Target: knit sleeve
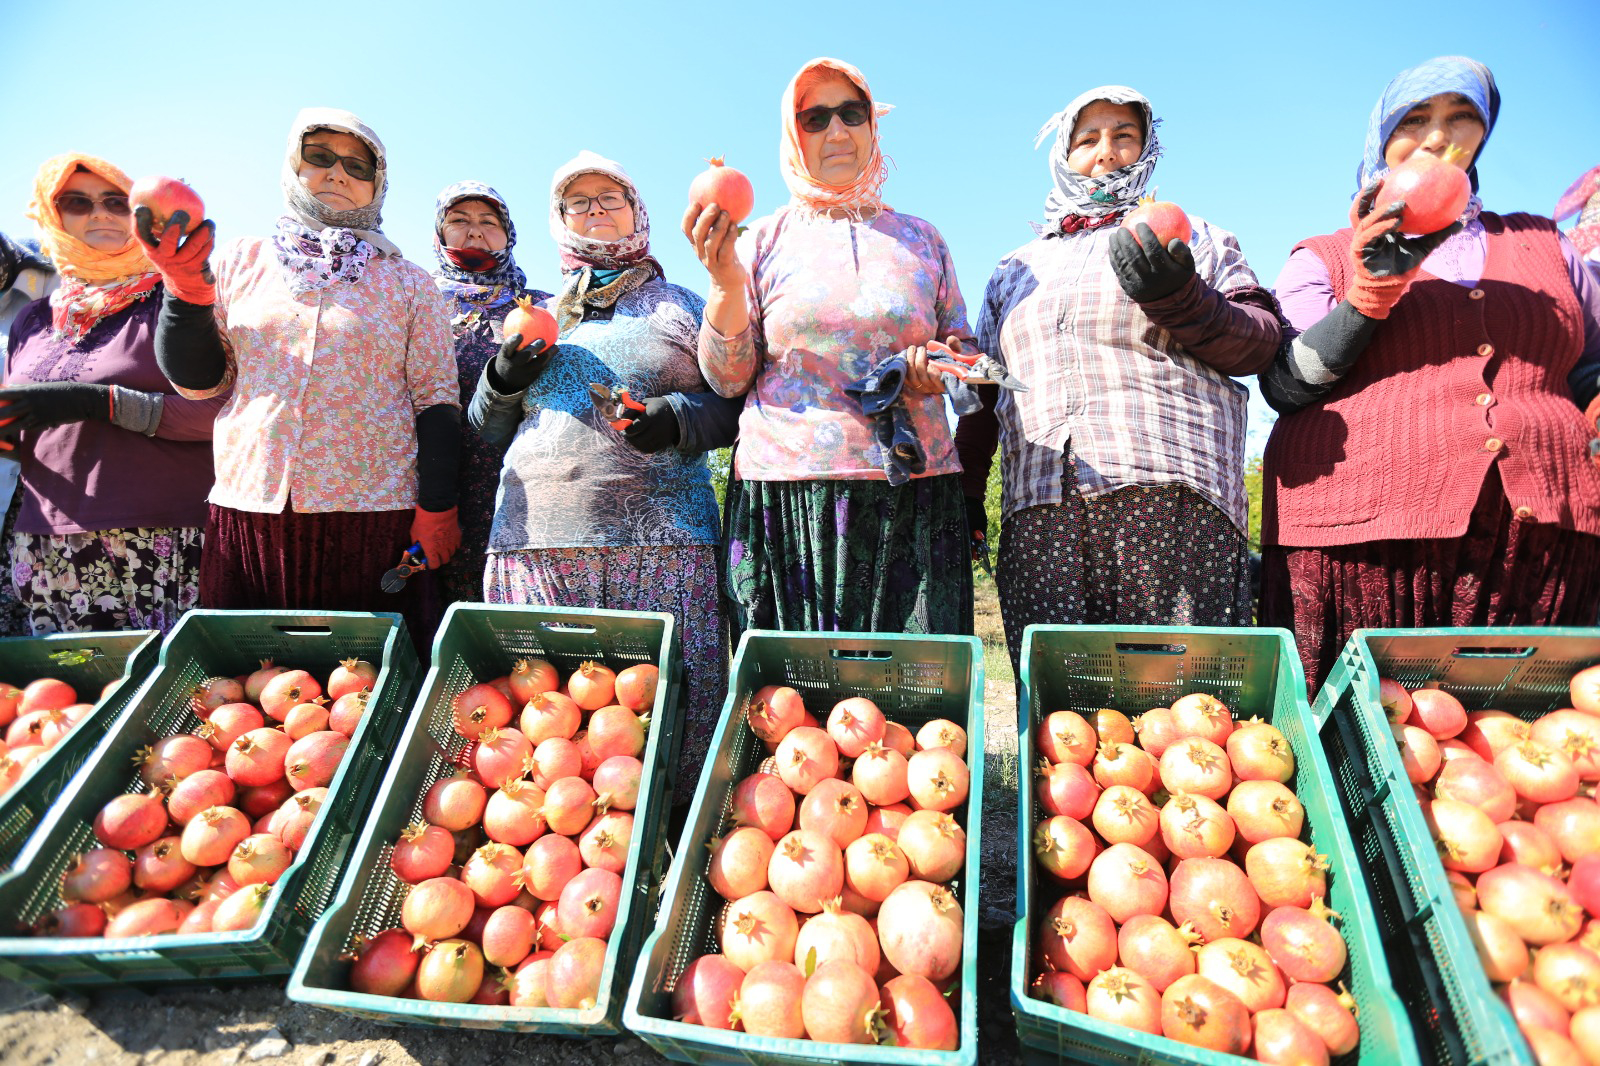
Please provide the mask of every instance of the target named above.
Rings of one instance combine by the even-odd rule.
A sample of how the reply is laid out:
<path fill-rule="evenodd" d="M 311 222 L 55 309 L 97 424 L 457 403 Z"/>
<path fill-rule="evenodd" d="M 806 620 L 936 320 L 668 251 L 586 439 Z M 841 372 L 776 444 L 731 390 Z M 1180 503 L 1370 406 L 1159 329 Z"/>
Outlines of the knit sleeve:
<path fill-rule="evenodd" d="M 1280 415 L 1291 414 L 1320 400 L 1346 375 L 1370 342 L 1378 322 L 1361 314 L 1346 301 L 1336 301 L 1328 268 L 1313 250 L 1303 246 L 1294 250 L 1279 277 L 1278 298 L 1289 325 L 1271 365 L 1257 378 L 1265 401 Z"/>

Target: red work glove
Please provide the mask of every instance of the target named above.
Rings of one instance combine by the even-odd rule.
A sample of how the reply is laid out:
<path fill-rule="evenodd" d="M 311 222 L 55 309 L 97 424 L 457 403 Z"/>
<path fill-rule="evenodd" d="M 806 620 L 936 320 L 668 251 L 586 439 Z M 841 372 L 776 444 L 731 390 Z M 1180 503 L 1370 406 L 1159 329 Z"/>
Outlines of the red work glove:
<path fill-rule="evenodd" d="M 185 238 L 180 239 L 189 216 L 183 211 L 175 211 L 158 239 L 152 232 L 153 217 L 148 207 L 140 207 L 135 210 L 135 229 L 151 261 L 161 273 L 166 289 L 179 299 L 192 304 L 207 306 L 215 304 L 215 278 L 209 265 L 209 256 L 214 246 L 214 222 L 204 220 Z"/>
<path fill-rule="evenodd" d="M 1350 252 L 1356 275 L 1345 298 L 1358 312 L 1372 319 L 1385 320 L 1396 302 L 1404 295 L 1427 256 L 1447 238 L 1462 229 L 1459 220 L 1434 234 L 1412 237 L 1400 233 L 1400 216 L 1406 204 L 1398 199 L 1381 212 L 1373 213 L 1373 205 L 1382 186 L 1382 179 L 1374 179 L 1361 192 L 1352 205 L 1350 219 L 1354 231 Z"/>
<path fill-rule="evenodd" d="M 456 508 L 436 512 L 423 509 L 419 505 L 416 509 L 410 531 L 411 540 L 422 545 L 429 569 L 436 569 L 448 562 L 460 547 L 461 537 Z"/>

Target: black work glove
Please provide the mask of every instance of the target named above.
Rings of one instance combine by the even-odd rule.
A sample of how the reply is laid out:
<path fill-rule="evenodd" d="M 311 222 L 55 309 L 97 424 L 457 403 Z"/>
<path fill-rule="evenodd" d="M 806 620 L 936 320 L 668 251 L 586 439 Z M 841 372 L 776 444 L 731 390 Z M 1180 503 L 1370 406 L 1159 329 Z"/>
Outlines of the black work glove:
<path fill-rule="evenodd" d="M 981 533 L 986 540 L 988 529 L 988 521 L 985 501 L 982 497 L 965 496 L 965 502 L 968 526 L 971 534 L 975 537 Z"/>
<path fill-rule="evenodd" d="M 1136 227 L 1138 233 L 1119 227 L 1110 237 L 1110 261 L 1119 283 L 1129 297 L 1137 303 L 1151 302 L 1173 294 L 1183 287 L 1195 273 L 1194 259 L 1188 244 L 1180 238 L 1174 238 L 1164 249 L 1148 225 L 1141 222 Z"/>
<path fill-rule="evenodd" d="M 1372 216 L 1372 208 L 1383 183 L 1382 178 L 1371 181 L 1362 191 L 1351 216 L 1361 263 L 1366 272 L 1377 278 L 1407 275 L 1418 269 L 1429 254 L 1447 239 L 1462 229 L 1464 225 L 1459 219 L 1441 230 L 1428 235 L 1408 236 L 1400 232 L 1398 219 L 1405 209 L 1405 200 L 1397 200 L 1377 216 Z"/>
<path fill-rule="evenodd" d="M 652 453 L 677 446 L 681 437 L 677 416 L 670 403 L 665 397 L 654 397 L 644 401 L 645 410 L 635 415 L 631 424 L 622 432 L 628 442 L 641 452 Z"/>
<path fill-rule="evenodd" d="M 111 385 L 58 381 L 14 386 L 0 389 L 0 441 L 14 441 L 20 432 L 89 420 L 110 421 Z"/>
<path fill-rule="evenodd" d="M 554 351 L 554 345 L 547 349 L 545 342 L 541 338 L 523 347 L 521 335 L 512 334 L 505 342 L 489 365 L 490 383 L 499 393 L 510 394 L 524 391 L 533 385 L 546 368 Z"/>

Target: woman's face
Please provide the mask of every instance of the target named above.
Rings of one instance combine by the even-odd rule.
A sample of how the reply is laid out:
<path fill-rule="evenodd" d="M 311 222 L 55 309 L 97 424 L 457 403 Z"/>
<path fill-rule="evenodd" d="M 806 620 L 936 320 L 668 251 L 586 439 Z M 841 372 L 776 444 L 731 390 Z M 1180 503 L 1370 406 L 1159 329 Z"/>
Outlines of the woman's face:
<path fill-rule="evenodd" d="M 839 115 L 833 114 L 824 130 L 812 133 L 797 125 L 802 156 L 808 173 L 816 180 L 835 186 L 848 185 L 858 177 L 871 154 L 873 131 L 869 105 L 868 120 L 856 126 L 847 125 Z M 814 86 L 797 101 L 797 112 L 803 112 L 812 107 L 835 107 L 853 101 L 864 102 L 862 92 L 845 77 L 835 76 Z"/>
<path fill-rule="evenodd" d="M 632 236 L 635 231 L 635 218 L 632 204 L 625 201 L 621 207 L 605 207 L 600 201 L 601 196 L 612 201 L 616 196 L 626 198 L 626 189 L 614 180 L 601 174 L 590 173 L 581 175 L 569 182 L 562 193 L 564 222 L 569 230 L 587 238 L 605 241 L 613 241 Z M 575 214 L 564 209 L 582 201 L 578 198 L 588 199 L 586 209 Z"/>
<path fill-rule="evenodd" d="M 1131 104 L 1115 104 L 1099 99 L 1084 107 L 1078 115 L 1069 145 L 1068 164 L 1071 169 L 1085 176 L 1096 177 L 1132 164 L 1139 158 L 1145 144 L 1138 110 Z"/>
<path fill-rule="evenodd" d="M 1383 160 L 1391 168 L 1403 162 L 1419 150 L 1442 156 L 1452 145 L 1462 153 L 1456 160 L 1463 169 L 1472 163 L 1487 134 L 1484 121 L 1471 101 L 1459 94 L 1442 92 L 1416 105 L 1400 120 L 1385 147 Z"/>
<path fill-rule="evenodd" d="M 508 236 L 498 212 L 489 202 L 479 199 L 466 199 L 456 203 L 447 210 L 441 226 L 441 241 L 448 248 L 468 248 L 496 252 L 503 250 L 507 246 Z"/>
<path fill-rule="evenodd" d="M 69 177 L 56 197 L 56 209 L 63 228 L 68 234 L 98 251 L 113 253 L 122 251 L 132 240 L 131 217 L 127 209 L 126 192 L 93 173 L 79 171 Z M 74 201 L 80 204 L 85 198 L 93 202 L 86 214 L 76 214 L 62 208 L 61 201 Z M 108 197 L 122 197 L 122 214 L 115 214 L 108 210 L 104 201 Z"/>
<path fill-rule="evenodd" d="M 328 168 L 313 165 L 304 159 L 304 149 L 313 146 L 321 147 L 339 156 L 353 156 L 373 165 L 375 158 L 364 141 L 348 133 L 325 131 L 307 133 L 302 141 L 302 159 L 296 172 L 301 182 L 314 197 L 335 211 L 355 210 L 369 205 L 375 196 L 375 181 L 354 179 L 346 170 L 344 162 L 337 160 Z"/>

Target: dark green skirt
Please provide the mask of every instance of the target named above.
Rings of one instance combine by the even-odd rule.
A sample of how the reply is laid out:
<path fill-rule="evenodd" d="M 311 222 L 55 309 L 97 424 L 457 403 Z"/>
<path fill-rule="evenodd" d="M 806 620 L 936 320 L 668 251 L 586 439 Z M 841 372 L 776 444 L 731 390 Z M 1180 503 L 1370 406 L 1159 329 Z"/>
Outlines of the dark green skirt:
<path fill-rule="evenodd" d="M 724 586 L 735 643 L 744 629 L 970 635 L 973 630 L 973 585 L 965 503 L 957 474 L 915 479 L 896 488 L 881 480 L 843 480 L 747 482 L 735 479 L 728 484 Z"/>

